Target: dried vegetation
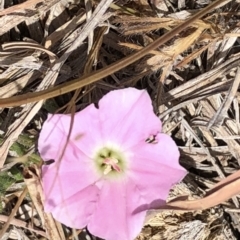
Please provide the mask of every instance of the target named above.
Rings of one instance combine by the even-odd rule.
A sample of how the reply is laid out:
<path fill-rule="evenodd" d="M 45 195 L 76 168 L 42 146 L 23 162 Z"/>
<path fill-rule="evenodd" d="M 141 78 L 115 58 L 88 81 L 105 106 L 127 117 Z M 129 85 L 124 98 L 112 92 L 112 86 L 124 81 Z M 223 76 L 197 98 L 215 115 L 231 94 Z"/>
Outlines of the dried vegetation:
<path fill-rule="evenodd" d="M 240 130 L 239 111 L 240 95 L 239 91 L 240 71 L 239 37 L 240 33 L 238 1 L 225 1 L 224 5 L 211 11 L 203 17 L 189 24 L 187 28 L 177 34 L 172 35 L 170 39 L 160 46 L 147 52 L 143 57 L 115 71 L 108 66 L 135 52 L 144 48 L 208 5 L 209 1 L 162 0 L 149 2 L 145 0 L 121 1 L 113 2 L 109 0 L 94 1 L 66 0 L 32 0 L 24 1 L 0 0 L 0 128 L 1 132 L 0 163 L 1 239 L 74 239 L 79 233 L 79 239 L 84 239 L 84 232 L 63 227 L 49 215 L 43 212 L 41 186 L 37 167 L 39 163 L 36 147 L 36 139 L 47 112 L 63 112 L 67 113 L 80 110 L 89 104 L 95 102 L 109 90 L 131 86 L 147 89 L 152 98 L 155 110 L 163 122 L 163 131 L 172 135 L 181 150 L 181 164 L 190 171 L 184 181 L 173 189 L 171 196 L 187 195 L 192 199 L 199 198 L 218 181 L 239 169 L 240 159 Z M 161 211 L 147 222 L 138 240 L 185 239 L 206 240 L 239 239 L 240 231 L 239 196 L 235 196 L 231 200 L 209 210 L 190 212 Z M 95 71 L 104 68 L 106 74 L 95 74 L 95 78 L 90 78 Z M 58 86 L 52 96 L 53 85 Z"/>

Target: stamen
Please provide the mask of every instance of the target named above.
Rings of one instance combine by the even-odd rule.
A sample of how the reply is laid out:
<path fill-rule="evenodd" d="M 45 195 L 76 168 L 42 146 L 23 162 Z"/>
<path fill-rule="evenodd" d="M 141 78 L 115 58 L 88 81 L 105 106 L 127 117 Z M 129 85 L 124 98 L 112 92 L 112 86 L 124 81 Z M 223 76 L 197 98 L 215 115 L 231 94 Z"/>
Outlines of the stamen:
<path fill-rule="evenodd" d="M 116 164 L 119 162 L 118 159 L 114 158 L 105 158 L 103 162 L 104 163 L 106 164 L 106 167 L 103 173 L 105 174 L 103 175 L 107 175 L 110 171 L 115 170 L 118 172 L 122 171 L 121 170 L 121 168 Z"/>
<path fill-rule="evenodd" d="M 103 174 L 106 175 L 110 172 L 112 171 L 111 165 L 107 165 L 105 169 L 104 170 Z"/>
<path fill-rule="evenodd" d="M 113 163 L 112 165 L 113 169 L 117 171 L 118 172 L 122 171 L 121 170 L 119 166 L 117 164 Z"/>

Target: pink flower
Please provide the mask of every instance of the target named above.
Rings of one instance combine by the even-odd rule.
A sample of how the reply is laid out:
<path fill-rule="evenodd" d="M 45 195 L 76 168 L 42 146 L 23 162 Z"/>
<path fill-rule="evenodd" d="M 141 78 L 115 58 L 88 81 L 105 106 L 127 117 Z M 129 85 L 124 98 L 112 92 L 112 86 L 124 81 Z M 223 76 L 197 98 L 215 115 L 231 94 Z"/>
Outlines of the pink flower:
<path fill-rule="evenodd" d="M 60 114 L 50 115 L 44 124 L 39 139 L 39 150 L 42 158 L 46 161 L 54 158 L 55 162 L 49 165 L 44 165 L 42 169 L 43 187 L 45 195 L 45 212 L 51 212 L 57 220 L 70 227 L 80 229 L 87 226 L 90 232 L 99 237 L 109 240 L 133 240 L 141 230 L 148 208 L 156 201 L 164 203 L 168 195 L 169 189 L 186 175 L 186 170 L 178 164 L 179 152 L 175 143 L 168 135 L 161 133 L 161 123 L 158 117 L 154 114 L 150 98 L 146 91 L 133 88 L 111 91 L 100 100 L 97 108 L 92 104 L 75 114 L 72 132 L 67 146 L 63 155 L 62 154 L 69 130 L 71 116 Z M 149 143 L 145 140 L 152 137 L 157 143 Z"/>

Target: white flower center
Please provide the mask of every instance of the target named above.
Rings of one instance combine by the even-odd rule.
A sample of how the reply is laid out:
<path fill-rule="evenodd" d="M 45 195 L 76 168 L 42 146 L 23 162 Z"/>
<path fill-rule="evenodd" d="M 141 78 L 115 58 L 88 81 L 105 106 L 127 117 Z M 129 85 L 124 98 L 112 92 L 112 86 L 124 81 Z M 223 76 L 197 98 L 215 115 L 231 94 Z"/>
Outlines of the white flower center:
<path fill-rule="evenodd" d="M 108 177 L 114 177 L 122 175 L 125 172 L 126 168 L 126 162 L 125 157 L 123 153 L 117 149 L 113 149 L 112 147 L 103 147 L 97 151 L 95 156 L 94 159 L 95 165 L 96 163 L 97 171 L 102 175 Z"/>

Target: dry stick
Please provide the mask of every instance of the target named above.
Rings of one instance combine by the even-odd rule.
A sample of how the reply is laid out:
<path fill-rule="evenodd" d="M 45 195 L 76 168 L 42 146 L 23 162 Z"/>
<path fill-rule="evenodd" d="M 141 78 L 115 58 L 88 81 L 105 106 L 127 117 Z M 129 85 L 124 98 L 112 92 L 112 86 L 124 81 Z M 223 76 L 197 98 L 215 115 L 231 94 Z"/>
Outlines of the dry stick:
<path fill-rule="evenodd" d="M 21 220 L 14 218 L 12 218 L 10 224 L 15 226 L 18 227 L 24 228 L 30 231 L 35 232 L 35 233 L 44 237 L 47 238 L 47 234 L 43 231 L 35 229 L 29 226 L 28 225 L 27 223 Z M 9 217 L 4 215 L 0 215 L 0 221 L 3 222 L 7 222 L 9 218 Z"/>
<path fill-rule="evenodd" d="M 16 204 L 9 217 L 8 218 L 7 222 L 4 225 L 1 231 L 0 232 L 0 239 L 1 239 L 7 230 L 9 226 L 11 221 L 14 217 L 22 202 L 26 195 L 28 191 L 27 187 L 25 187 Z"/>
<path fill-rule="evenodd" d="M 8 107 L 17 106 L 25 104 L 55 97 L 72 91 L 88 85 L 108 76 L 133 63 L 144 56 L 149 53 L 149 51 L 153 50 L 165 43 L 182 31 L 195 21 L 205 15 L 210 11 L 231 1 L 232 0 L 217 0 L 206 7 L 187 20 L 147 46 L 141 50 L 119 61 L 101 69 L 95 72 L 82 77 L 60 85 L 41 91 L 33 93 L 29 93 L 18 96 L 13 97 L 0 100 L 0 107 Z M 62 63 L 67 60 L 67 55 L 60 59 Z M 54 71 L 58 69 L 53 68 Z"/>

